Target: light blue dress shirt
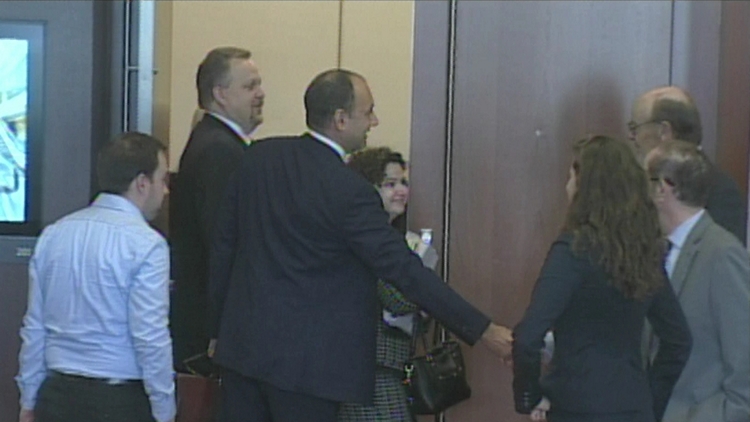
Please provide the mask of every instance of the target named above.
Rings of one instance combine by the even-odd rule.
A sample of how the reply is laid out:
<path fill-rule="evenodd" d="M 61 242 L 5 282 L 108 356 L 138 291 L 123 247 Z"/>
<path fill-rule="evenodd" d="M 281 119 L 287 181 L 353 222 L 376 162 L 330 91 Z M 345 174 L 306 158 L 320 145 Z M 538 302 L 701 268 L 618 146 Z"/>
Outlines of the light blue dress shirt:
<path fill-rule="evenodd" d="M 673 230 L 668 237 L 668 238 L 672 245 L 665 261 L 665 268 L 670 279 L 672 278 L 672 274 L 680 253 L 688 236 L 702 215 L 704 214 L 705 210 L 702 210 L 686 220 Z"/>
<path fill-rule="evenodd" d="M 73 213 L 46 228 L 39 239 L 29 266 L 29 293 L 28 306 L 21 330 L 22 346 L 19 358 L 20 370 L 16 380 L 21 393 L 20 403 L 23 409 L 34 409 L 39 388 L 49 369 L 69 374 L 101 378 L 142 379 L 155 419 L 160 422 L 171 420 L 176 411 L 172 362 L 172 348 L 168 325 L 169 294 L 168 289 L 169 268 L 168 247 L 163 237 L 149 226 L 138 208 L 120 195 L 100 194 L 91 206 Z"/>

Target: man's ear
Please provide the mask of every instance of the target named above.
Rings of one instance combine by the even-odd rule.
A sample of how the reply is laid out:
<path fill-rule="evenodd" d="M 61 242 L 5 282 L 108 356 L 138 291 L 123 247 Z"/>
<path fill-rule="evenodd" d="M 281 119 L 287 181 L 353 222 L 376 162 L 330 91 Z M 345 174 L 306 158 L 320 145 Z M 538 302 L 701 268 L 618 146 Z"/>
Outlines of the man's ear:
<path fill-rule="evenodd" d="M 217 85 L 212 88 L 213 100 L 218 104 L 224 106 L 226 103 L 226 98 L 224 88 L 218 85 Z"/>
<path fill-rule="evenodd" d="M 133 181 L 134 187 L 136 192 L 140 194 L 147 193 L 148 185 L 149 187 L 150 179 L 144 173 L 140 173 Z"/>
<path fill-rule="evenodd" d="M 666 121 L 661 121 L 659 124 L 659 134 L 660 140 L 664 141 L 673 140 L 675 139 L 674 135 L 674 131 L 672 127 L 670 122 Z"/>
<path fill-rule="evenodd" d="M 670 196 L 674 196 L 674 190 L 675 188 L 666 181 L 662 179 L 654 187 L 654 201 L 657 202 L 663 201 Z"/>
<path fill-rule="evenodd" d="M 333 119 L 333 123 L 336 130 L 341 131 L 345 129 L 348 122 L 349 117 L 347 112 L 343 109 L 338 109 L 334 112 Z"/>

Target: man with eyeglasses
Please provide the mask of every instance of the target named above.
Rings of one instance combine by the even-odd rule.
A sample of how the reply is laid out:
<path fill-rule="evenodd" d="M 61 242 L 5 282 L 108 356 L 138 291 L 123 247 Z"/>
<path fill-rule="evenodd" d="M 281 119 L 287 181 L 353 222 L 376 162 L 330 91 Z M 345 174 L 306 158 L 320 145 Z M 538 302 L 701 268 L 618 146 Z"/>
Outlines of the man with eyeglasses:
<path fill-rule="evenodd" d="M 693 337 L 693 347 L 686 365 L 672 392 L 661 422 L 750 422 L 750 337 L 747 332 L 750 321 L 750 260 L 747 252 L 731 234 L 717 225 L 705 211 L 704 205 L 709 193 L 712 169 L 705 156 L 694 145 L 686 142 L 673 141 L 660 144 L 647 154 L 646 168 L 651 180 L 651 193 L 663 231 L 668 238 L 670 247 L 663 265 L 670 283 L 678 297 Z M 649 342 L 650 357 L 654 358 L 658 343 L 656 338 Z"/>
<path fill-rule="evenodd" d="M 631 120 L 628 124 L 629 137 L 634 143 L 639 158 L 642 162 L 647 154 L 664 141 L 681 140 L 689 142 L 700 147 L 702 139 L 702 129 L 699 112 L 692 97 L 685 90 L 672 86 L 655 88 L 643 94 L 633 103 Z M 734 234 L 744 246 L 747 240 L 747 205 L 741 194 L 737 183 L 725 172 L 714 166 L 711 177 L 711 187 L 705 209 L 718 224 Z"/>

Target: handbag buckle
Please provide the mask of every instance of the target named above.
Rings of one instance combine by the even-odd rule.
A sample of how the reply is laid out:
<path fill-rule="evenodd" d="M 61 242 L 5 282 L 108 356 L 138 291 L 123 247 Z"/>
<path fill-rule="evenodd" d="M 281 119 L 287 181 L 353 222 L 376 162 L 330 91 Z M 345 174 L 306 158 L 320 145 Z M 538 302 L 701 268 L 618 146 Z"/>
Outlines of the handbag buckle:
<path fill-rule="evenodd" d="M 407 364 L 404 366 L 405 376 L 405 377 L 402 384 L 407 385 L 411 384 L 411 379 L 414 368 L 413 364 Z"/>

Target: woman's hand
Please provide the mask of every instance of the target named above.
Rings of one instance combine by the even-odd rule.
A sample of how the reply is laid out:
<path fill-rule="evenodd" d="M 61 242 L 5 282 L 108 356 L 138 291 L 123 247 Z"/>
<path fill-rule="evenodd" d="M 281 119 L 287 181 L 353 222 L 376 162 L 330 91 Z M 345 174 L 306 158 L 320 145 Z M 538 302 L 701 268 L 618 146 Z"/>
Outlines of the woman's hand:
<path fill-rule="evenodd" d="M 537 422 L 546 420 L 546 414 L 550 408 L 550 404 L 549 400 L 545 397 L 543 397 L 533 410 L 530 415 L 531 420 Z"/>

